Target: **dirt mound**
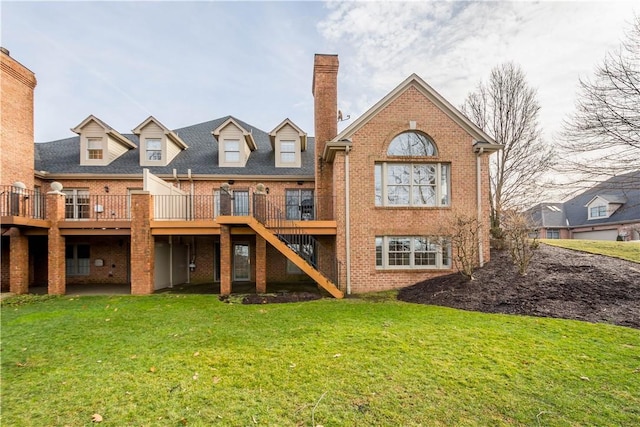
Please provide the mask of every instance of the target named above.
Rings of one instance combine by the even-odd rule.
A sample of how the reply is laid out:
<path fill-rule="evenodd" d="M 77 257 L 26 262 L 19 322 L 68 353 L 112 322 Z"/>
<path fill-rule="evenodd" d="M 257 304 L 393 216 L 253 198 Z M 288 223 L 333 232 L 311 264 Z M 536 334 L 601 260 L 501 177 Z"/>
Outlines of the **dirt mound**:
<path fill-rule="evenodd" d="M 526 276 L 520 276 L 506 251 L 492 251 L 490 262 L 476 271 L 475 280 L 468 281 L 458 273 L 424 281 L 400 290 L 398 297 L 402 301 L 443 306 L 481 312 L 514 314 L 571 319 L 612 324 L 640 328 L 640 264 L 614 258 L 568 250 L 542 244 L 536 253 Z"/>

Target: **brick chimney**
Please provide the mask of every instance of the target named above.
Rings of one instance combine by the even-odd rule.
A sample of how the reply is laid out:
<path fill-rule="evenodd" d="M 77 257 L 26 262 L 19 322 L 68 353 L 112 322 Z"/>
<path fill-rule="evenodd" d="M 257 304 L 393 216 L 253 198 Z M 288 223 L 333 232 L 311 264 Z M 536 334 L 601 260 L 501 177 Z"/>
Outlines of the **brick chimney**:
<path fill-rule="evenodd" d="M 2 172 L 0 185 L 11 185 L 18 181 L 23 182 L 28 190 L 33 190 L 34 186 L 34 91 L 36 84 L 36 79 L 34 73 L 12 58 L 8 50 L 0 46 L 0 64 L 1 102 L 0 107 L 1 113 L 0 132 L 0 168 Z"/>
<path fill-rule="evenodd" d="M 334 210 L 327 196 L 333 196 L 333 165 L 321 160 L 326 143 L 337 135 L 337 76 L 339 64 L 337 55 L 316 54 L 314 60 L 314 66 L 312 90 L 314 98 L 315 166 L 315 192 L 330 213 Z"/>
<path fill-rule="evenodd" d="M 317 156 L 322 154 L 325 143 L 333 138 L 337 135 L 337 76 L 339 64 L 337 55 L 316 54 L 314 61 L 313 83 L 312 90 L 314 98 L 314 119 L 316 152 Z"/>

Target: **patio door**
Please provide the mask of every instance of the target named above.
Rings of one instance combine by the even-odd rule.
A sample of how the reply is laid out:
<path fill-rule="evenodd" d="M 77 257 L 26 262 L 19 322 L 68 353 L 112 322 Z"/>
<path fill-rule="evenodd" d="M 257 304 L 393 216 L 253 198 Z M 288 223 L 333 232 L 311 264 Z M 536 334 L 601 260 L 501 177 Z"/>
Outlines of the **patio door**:
<path fill-rule="evenodd" d="M 233 250 L 233 281 L 250 281 L 250 256 L 249 245 L 246 243 L 235 243 Z"/>

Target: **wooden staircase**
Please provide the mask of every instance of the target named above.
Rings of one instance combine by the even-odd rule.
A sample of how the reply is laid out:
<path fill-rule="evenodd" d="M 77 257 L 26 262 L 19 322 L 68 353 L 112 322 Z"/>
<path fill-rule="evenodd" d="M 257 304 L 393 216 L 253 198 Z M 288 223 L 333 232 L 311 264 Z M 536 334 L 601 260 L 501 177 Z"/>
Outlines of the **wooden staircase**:
<path fill-rule="evenodd" d="M 288 245 L 284 242 L 273 231 L 266 227 L 255 218 L 251 216 L 220 216 L 216 219 L 218 223 L 228 225 L 247 225 L 268 242 L 301 270 L 304 272 L 320 286 L 336 298 L 343 298 L 344 294 L 333 282 L 310 264 Z"/>

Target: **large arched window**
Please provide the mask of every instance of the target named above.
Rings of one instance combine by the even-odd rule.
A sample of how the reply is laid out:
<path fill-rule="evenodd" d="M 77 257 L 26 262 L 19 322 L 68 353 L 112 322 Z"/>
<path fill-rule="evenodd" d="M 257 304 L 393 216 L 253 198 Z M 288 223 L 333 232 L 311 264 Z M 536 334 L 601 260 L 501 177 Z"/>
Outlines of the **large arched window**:
<path fill-rule="evenodd" d="M 392 156 L 433 156 L 437 155 L 437 151 L 435 145 L 432 140 L 425 135 L 421 133 L 413 131 L 407 131 L 398 135 L 390 142 L 387 155 Z"/>

